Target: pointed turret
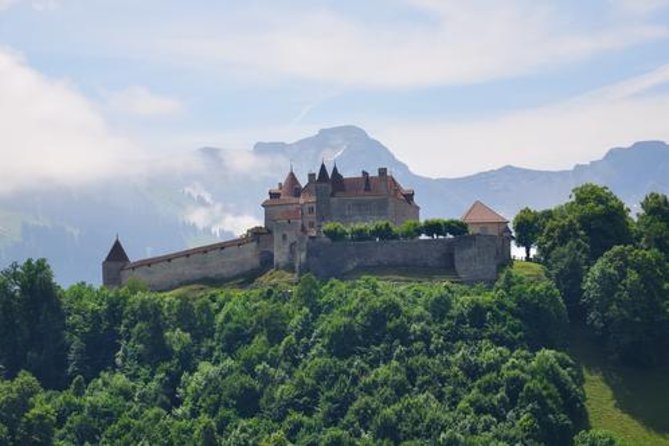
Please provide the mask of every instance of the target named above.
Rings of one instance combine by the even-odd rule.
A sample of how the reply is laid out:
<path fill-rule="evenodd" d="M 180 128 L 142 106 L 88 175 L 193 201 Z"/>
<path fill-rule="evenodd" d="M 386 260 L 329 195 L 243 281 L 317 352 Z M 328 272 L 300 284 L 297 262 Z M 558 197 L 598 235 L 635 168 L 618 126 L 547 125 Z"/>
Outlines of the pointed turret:
<path fill-rule="evenodd" d="M 317 183 L 327 183 L 331 180 L 328 173 L 324 161 L 323 161 L 320 168 L 317 179 Z"/>
<path fill-rule="evenodd" d="M 281 194 L 282 197 L 299 197 L 302 189 L 301 185 L 294 173 L 291 165 L 291 169 L 282 185 Z"/>
<path fill-rule="evenodd" d="M 104 262 L 129 262 L 129 259 L 121 243 L 117 237 Z"/>
<path fill-rule="evenodd" d="M 116 287 L 122 285 L 121 271 L 125 265 L 129 263 L 130 261 L 122 245 L 117 236 L 117 237 L 108 254 L 102 264 L 103 285 L 107 287 Z"/>
<path fill-rule="evenodd" d="M 335 162 L 332 172 L 331 176 L 332 190 L 334 192 L 341 192 L 345 190 L 345 182 L 343 177 L 338 170 L 336 163 Z"/>

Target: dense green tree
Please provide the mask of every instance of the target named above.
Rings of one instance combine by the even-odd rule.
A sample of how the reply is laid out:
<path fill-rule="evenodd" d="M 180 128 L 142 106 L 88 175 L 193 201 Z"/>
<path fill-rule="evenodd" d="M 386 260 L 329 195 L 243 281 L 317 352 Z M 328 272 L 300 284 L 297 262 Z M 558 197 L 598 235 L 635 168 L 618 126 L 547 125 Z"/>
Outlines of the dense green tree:
<path fill-rule="evenodd" d="M 504 291 L 504 297 L 509 299 L 515 304 L 515 311 L 519 316 L 525 327 L 525 335 L 528 345 L 533 349 L 546 348 L 544 347 L 557 348 L 565 345 L 565 336 L 568 326 L 567 312 L 558 290 L 552 282 L 548 281 L 535 282 L 513 273 L 512 271 L 506 271 L 505 276 L 499 280 L 497 289 Z"/>
<path fill-rule="evenodd" d="M 537 241 L 537 245 L 540 257 L 545 262 L 549 261 L 552 255 L 555 250 L 566 245 L 571 242 L 577 242 L 587 248 L 590 260 L 590 254 L 587 236 L 580 226 L 575 217 L 565 211 L 565 207 L 557 207 L 552 213 L 552 218 L 545 223 L 542 234 Z"/>
<path fill-rule="evenodd" d="M 585 234 L 590 251 L 591 260 L 594 261 L 614 246 L 632 243 L 632 221 L 629 216 L 629 212 L 624 203 L 607 188 L 593 184 L 588 183 L 573 189 L 572 194 L 572 199 L 565 205 L 565 209 L 577 222 L 580 228 Z"/>
<path fill-rule="evenodd" d="M 650 193 L 642 200 L 641 204 L 642 212 L 639 214 L 637 227 L 640 238 L 641 245 L 647 249 L 655 249 L 669 257 L 669 200 L 666 195 L 658 193 Z"/>
<path fill-rule="evenodd" d="M 65 383 L 66 353 L 66 345 L 64 337 L 65 327 L 65 317 L 58 294 L 59 290 L 53 279 L 53 275 L 49 266 L 43 258 L 36 261 L 28 260 L 21 265 L 15 264 L 0 272 L 0 334 L 2 338 L 0 345 L 0 362 L 3 366 L 8 377 L 14 377 L 21 369 L 30 370 L 46 388 L 61 388 Z"/>
<path fill-rule="evenodd" d="M 513 220 L 513 229 L 515 238 L 515 242 L 517 245 L 525 248 L 526 260 L 529 261 L 531 257 L 531 250 L 533 246 L 535 246 L 541 233 L 541 218 L 538 212 L 526 207 L 520 210 Z"/>
<path fill-rule="evenodd" d="M 669 290 L 667 265 L 661 255 L 655 251 L 647 251 L 628 246 L 619 246 L 612 249 L 599 259 L 589 272 L 584 283 L 584 294 L 583 298 L 587 311 L 587 322 L 606 343 L 610 350 L 617 355 L 625 362 L 644 365 L 651 365 L 663 360 L 669 343 Z"/>
<path fill-rule="evenodd" d="M 581 302 L 582 294 L 582 283 L 588 268 L 589 260 L 589 252 L 587 244 L 581 239 L 571 240 L 564 245 L 555 247 L 550 256 L 545 262 L 546 268 L 549 276 L 553 280 L 560 292 L 570 315 L 577 319 L 582 319 L 583 313 Z"/>
<path fill-rule="evenodd" d="M 509 271 L 495 289 L 438 283 L 391 284 L 366 277 L 356 281 L 320 283 L 308 274 L 295 285 L 255 286 L 245 290 L 189 287 L 160 295 L 136 289 L 105 290 L 77 284 L 61 294 L 71 385 L 62 391 L 44 392 L 36 379 L 24 371 L 11 381 L 0 380 L 0 443 L 19 444 L 380 444 L 385 441 L 409 444 L 536 444 L 565 441 L 582 429 L 582 380 L 567 356 L 543 349 L 560 346 L 566 320 L 560 297 L 550 282 L 531 282 Z"/>
<path fill-rule="evenodd" d="M 28 372 L 22 371 L 11 381 L 0 381 L 0 440 L 5 436 L 2 444 L 15 445 L 51 445 L 56 421 L 54 409 L 43 400 L 43 391 L 38 381 Z"/>
<path fill-rule="evenodd" d="M 118 291 L 111 291 L 103 289 L 99 291 L 89 285 L 78 284 L 71 287 L 63 293 L 62 300 L 66 315 L 66 338 L 69 345 L 68 360 L 68 375 L 72 377 L 80 376 L 86 380 L 90 380 L 97 376 L 101 371 L 113 367 L 115 355 L 119 347 L 120 337 L 119 331 L 122 320 L 123 305 L 122 300 L 126 298 Z"/>

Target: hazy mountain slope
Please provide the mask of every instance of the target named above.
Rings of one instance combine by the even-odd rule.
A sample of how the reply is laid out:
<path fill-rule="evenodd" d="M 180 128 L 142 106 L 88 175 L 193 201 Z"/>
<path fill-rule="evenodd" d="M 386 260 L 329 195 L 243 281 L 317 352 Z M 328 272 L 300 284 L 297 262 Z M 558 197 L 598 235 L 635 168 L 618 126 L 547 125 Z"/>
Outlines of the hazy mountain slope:
<path fill-rule="evenodd" d="M 316 135 L 291 143 L 259 143 L 250 151 L 245 152 L 203 147 L 185 155 L 183 164 L 191 167 L 176 171 L 157 170 L 140 178 L 120 177 L 76 189 L 63 187 L 28 192 L 0 197 L 0 267 L 31 257 L 48 257 L 55 270 L 58 281 L 66 285 L 81 280 L 100 283 L 100 263 L 118 232 L 131 258 L 139 258 L 238 235 L 245 229 L 262 221 L 261 203 L 270 187 L 283 180 L 292 162 L 299 179 L 304 182 L 308 172 L 316 170 L 323 159 L 331 167 L 334 161 L 345 175 L 358 175 L 363 168 L 373 174 L 379 166 L 388 167 L 404 186 L 414 188 L 422 217 L 440 216 L 459 217 L 475 199 L 480 199 L 510 218 L 522 207 L 545 208 L 566 200 L 573 186 L 589 181 L 607 185 L 633 208 L 646 193 L 654 190 L 669 193 L 669 146 L 661 142 L 640 142 L 629 148 L 612 149 L 604 158 L 569 170 L 551 172 L 523 169 L 510 166 L 461 178 L 432 179 L 413 174 L 406 165 L 395 158 L 390 150 L 353 125 L 322 130 Z"/>

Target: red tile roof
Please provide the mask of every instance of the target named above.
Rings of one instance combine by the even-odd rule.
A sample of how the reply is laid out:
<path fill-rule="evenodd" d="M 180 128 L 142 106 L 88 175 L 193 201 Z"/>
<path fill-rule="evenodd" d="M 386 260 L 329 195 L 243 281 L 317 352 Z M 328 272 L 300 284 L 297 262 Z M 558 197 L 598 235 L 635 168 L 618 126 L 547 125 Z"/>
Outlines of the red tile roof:
<path fill-rule="evenodd" d="M 296 197 L 296 190 L 298 191 L 297 196 L 302 191 L 302 187 L 299 181 L 291 169 L 284 182 L 281 191 L 281 197 Z"/>
<path fill-rule="evenodd" d="M 477 200 L 463 216 L 461 220 L 466 223 L 508 223 L 508 220 L 480 201 Z"/>
<path fill-rule="evenodd" d="M 317 182 L 329 182 L 332 186 L 332 197 L 380 196 L 390 196 L 413 204 L 414 191 L 410 189 L 404 189 L 392 175 L 380 176 L 373 176 L 365 175 L 357 177 L 351 177 L 343 178 L 335 166 L 331 178 L 324 179 L 327 173 L 322 167 Z M 269 206 L 310 202 L 314 200 L 316 184 L 312 182 L 305 185 L 301 190 L 299 199 L 293 196 L 294 185 L 299 183 L 291 171 L 286 179 L 281 190 L 275 189 L 270 190 L 270 198 L 263 202 L 262 206 Z M 286 184 L 293 185 L 286 188 Z"/>

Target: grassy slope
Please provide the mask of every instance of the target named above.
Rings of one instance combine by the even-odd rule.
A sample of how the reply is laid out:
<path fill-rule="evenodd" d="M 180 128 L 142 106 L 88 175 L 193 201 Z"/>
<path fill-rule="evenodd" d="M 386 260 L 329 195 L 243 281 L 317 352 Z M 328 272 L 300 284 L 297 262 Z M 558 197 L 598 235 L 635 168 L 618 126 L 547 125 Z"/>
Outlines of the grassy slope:
<path fill-rule="evenodd" d="M 596 343 L 583 328 L 573 327 L 571 335 L 571 354 L 581 364 L 585 379 L 586 404 L 591 425 L 594 429 L 604 429 L 612 432 L 632 445 L 669 445 L 669 366 L 650 370 L 639 370 L 614 364 L 609 360 Z"/>
<path fill-rule="evenodd" d="M 539 264 L 531 262 L 519 261 L 514 261 L 512 265 L 514 272 L 521 274 L 531 279 L 538 280 L 542 280 L 546 278 L 545 272 L 543 266 Z"/>
<path fill-rule="evenodd" d="M 586 404 L 592 429 L 603 429 L 613 432 L 630 445 L 669 446 L 669 366 L 652 370 L 638 370 L 631 368 L 618 366 L 608 359 L 591 336 L 581 327 L 573 327 L 570 336 L 570 354 L 581 364 L 585 379 Z M 540 280 L 545 277 L 543 267 L 539 264 L 517 261 L 513 265 L 513 270 L 528 277 Z"/>

